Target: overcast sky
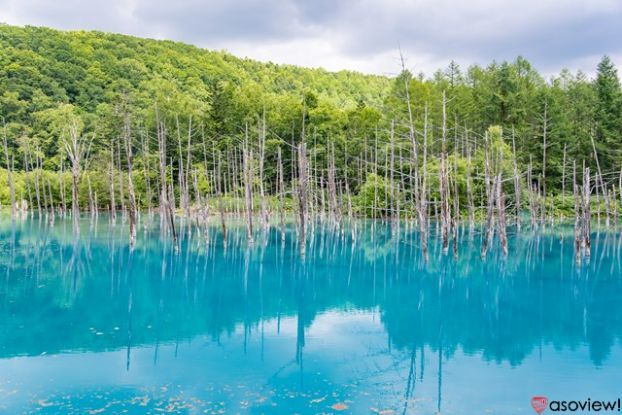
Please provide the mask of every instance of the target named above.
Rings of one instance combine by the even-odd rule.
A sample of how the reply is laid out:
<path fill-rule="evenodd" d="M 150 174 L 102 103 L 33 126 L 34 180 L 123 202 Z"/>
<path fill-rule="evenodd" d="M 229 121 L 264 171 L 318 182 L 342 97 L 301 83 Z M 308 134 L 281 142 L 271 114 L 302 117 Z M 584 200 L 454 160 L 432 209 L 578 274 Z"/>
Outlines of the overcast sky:
<path fill-rule="evenodd" d="M 564 68 L 592 73 L 602 54 L 609 54 L 618 65 L 622 64 L 622 0 L 318 0 L 89 0 L 0 0 L 0 22 L 19 25 L 39 25 L 62 29 L 94 29 L 153 38 L 178 40 L 211 49 L 225 49 L 237 55 L 273 62 L 322 67 L 332 70 L 351 69 L 369 73 L 393 75 L 399 71 L 398 46 L 403 50 L 409 69 L 430 75 L 434 70 L 444 67 L 454 58 L 463 68 L 473 63 L 486 64 L 493 60 L 513 59 L 518 55 L 526 56 L 543 74 L 550 75 Z"/>

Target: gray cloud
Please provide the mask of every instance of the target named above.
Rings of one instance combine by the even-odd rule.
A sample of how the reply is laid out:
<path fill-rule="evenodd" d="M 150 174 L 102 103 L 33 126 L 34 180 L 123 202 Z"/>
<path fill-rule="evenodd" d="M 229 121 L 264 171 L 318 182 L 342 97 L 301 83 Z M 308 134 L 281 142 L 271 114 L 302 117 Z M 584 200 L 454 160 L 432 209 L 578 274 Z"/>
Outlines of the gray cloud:
<path fill-rule="evenodd" d="M 622 3 L 618 0 L 511 0 L 473 0 L 461 2 L 450 0 L 317 0 L 313 1 L 301 0 L 106 0 L 81 1 L 77 0 L 0 0 L 0 20 L 8 23 L 43 25 L 65 29 L 94 29 L 185 41 L 210 48 L 223 48 L 252 57 L 286 63 L 323 66 L 333 69 L 345 68 L 381 73 L 398 68 L 394 59 L 398 43 L 416 66 L 429 72 L 453 58 L 466 65 L 475 62 L 485 64 L 492 60 L 512 59 L 521 54 L 546 73 L 553 73 L 564 67 L 592 71 L 596 60 L 602 53 L 622 57 Z M 581 69 L 578 65 L 593 65 Z"/>

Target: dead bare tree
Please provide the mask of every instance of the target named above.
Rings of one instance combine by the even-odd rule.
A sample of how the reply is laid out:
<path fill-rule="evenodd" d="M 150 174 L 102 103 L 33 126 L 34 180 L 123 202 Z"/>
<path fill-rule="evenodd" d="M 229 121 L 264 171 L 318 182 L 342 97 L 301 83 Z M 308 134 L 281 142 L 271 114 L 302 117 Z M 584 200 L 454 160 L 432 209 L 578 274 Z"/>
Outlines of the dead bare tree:
<path fill-rule="evenodd" d="M 328 192 L 329 207 L 332 221 L 334 225 L 338 224 L 340 220 L 339 208 L 337 199 L 337 195 L 335 173 L 334 146 L 332 143 L 329 147 L 328 160 L 328 178 L 327 182 Z"/>
<path fill-rule="evenodd" d="M 475 221 L 475 208 L 473 192 L 472 165 L 471 146 L 468 140 L 468 129 L 465 128 L 465 135 L 467 159 L 466 172 L 466 187 L 467 199 L 468 211 L 469 233 L 470 237 L 472 237 L 474 231 Z"/>
<path fill-rule="evenodd" d="M 439 179 L 440 183 L 441 221 L 441 230 L 443 253 L 447 255 L 448 249 L 448 237 L 451 218 L 450 219 L 449 196 L 449 186 L 448 182 L 446 161 L 447 157 L 446 142 L 447 129 L 446 124 L 446 107 L 447 101 L 445 91 L 443 91 L 442 98 L 442 129 L 441 146 L 440 169 L 440 175 Z"/>
<path fill-rule="evenodd" d="M 414 118 L 411 101 L 410 90 L 410 76 L 404 76 L 405 100 L 407 105 L 408 115 L 408 120 L 409 136 L 412 148 L 412 155 L 414 182 L 414 196 L 417 200 L 420 189 L 419 188 L 419 181 L 418 172 L 419 168 L 418 149 L 414 125 Z M 400 60 L 403 74 L 407 74 L 405 60 L 400 49 Z"/>
<path fill-rule="evenodd" d="M 604 182 L 602 172 L 600 166 L 598 155 L 595 144 L 594 138 L 594 134 L 591 132 L 590 136 L 593 152 L 597 167 L 598 172 L 597 174 L 596 181 L 597 181 L 596 185 L 600 184 L 601 189 L 603 197 L 605 203 L 606 217 L 606 226 L 609 227 L 610 223 L 610 202 L 609 195 Z M 599 213 L 600 211 L 600 204 L 598 204 Z"/>
<path fill-rule="evenodd" d="M 590 171 L 589 167 L 584 167 L 583 180 L 583 242 L 584 254 L 587 260 L 589 260 L 591 252 L 591 217 L 590 204 L 591 188 Z"/>
<path fill-rule="evenodd" d="M 494 228 L 494 218 L 495 194 L 497 182 L 496 179 L 491 185 L 491 180 L 490 178 L 491 172 L 489 152 L 489 138 L 488 133 L 486 133 L 485 140 L 486 145 L 485 150 L 485 174 L 486 192 L 487 202 L 485 235 L 482 241 L 481 257 L 485 259 L 488 248 L 492 240 Z"/>
<path fill-rule="evenodd" d="M 505 196 L 502 187 L 502 180 L 501 173 L 499 173 L 496 178 L 496 192 L 495 196 L 497 208 L 498 220 L 498 228 L 499 240 L 502 250 L 504 256 L 507 257 L 508 253 L 508 241 L 506 229 L 505 199 Z"/>
<path fill-rule="evenodd" d="M 221 164 L 222 166 L 221 157 L 221 153 L 219 150 L 218 155 L 218 163 L 216 169 L 216 178 L 218 198 L 218 206 L 220 214 L 221 227 L 223 239 L 223 243 L 226 248 L 227 242 L 227 231 L 225 219 L 225 214 L 223 202 L 223 193 L 222 188 L 223 184 L 222 173 Z"/>
<path fill-rule="evenodd" d="M 277 176 L 279 204 L 279 219 L 281 235 L 281 241 L 284 242 L 285 240 L 285 232 L 284 197 L 284 186 L 283 167 L 281 149 L 279 146 L 277 149 Z"/>
<path fill-rule="evenodd" d="M 116 155 L 117 159 L 117 165 L 119 185 L 119 192 L 122 215 L 124 215 L 126 211 L 126 201 L 124 184 L 123 175 L 121 164 L 121 148 L 120 139 L 116 141 L 117 149 Z"/>
<path fill-rule="evenodd" d="M 308 183 L 307 178 L 307 161 L 306 146 L 304 142 L 299 144 L 298 151 L 298 193 L 299 215 L 299 222 L 300 226 L 299 235 L 300 248 L 301 256 L 304 257 L 306 250 L 306 228 L 307 192 Z"/>
<path fill-rule="evenodd" d="M 543 136 L 543 148 L 542 171 L 542 195 L 546 200 L 547 194 L 546 188 L 547 152 L 547 148 L 548 144 L 547 141 L 548 125 L 549 121 L 548 110 L 548 100 L 545 100 L 543 114 L 542 118 L 543 122 L 542 132 Z M 541 212 L 542 217 L 540 222 L 544 222 L 545 209 L 542 209 Z"/>
<path fill-rule="evenodd" d="M 428 105 L 426 101 L 424 109 L 423 152 L 423 168 L 421 180 L 421 186 L 419 190 L 419 194 L 415 193 L 414 197 L 416 202 L 419 225 L 420 241 L 423 258 L 425 263 L 427 263 L 429 258 L 428 253 L 428 213 L 427 190 L 427 158 L 428 136 Z"/>
<path fill-rule="evenodd" d="M 243 151 L 243 170 L 245 194 L 246 210 L 246 223 L 247 239 L 250 245 L 253 241 L 253 206 L 252 185 L 253 181 L 252 158 L 252 151 L 249 147 L 248 138 L 248 125 L 246 125 L 244 146 Z"/>
<path fill-rule="evenodd" d="M 576 160 L 573 160 L 573 185 L 574 207 L 575 214 L 574 231 L 574 237 L 575 259 L 576 264 L 579 265 L 581 262 L 582 240 L 582 232 L 581 223 L 582 217 L 581 212 L 582 204 L 581 199 L 579 195 L 579 187 L 577 183 Z"/>
<path fill-rule="evenodd" d="M 7 169 L 7 179 L 10 190 L 11 210 L 11 215 L 12 219 L 15 219 L 16 212 L 15 189 L 13 181 L 13 166 L 12 159 L 9 155 L 8 144 L 7 132 L 6 123 L 4 117 L 2 117 L 3 123 L 3 140 L 5 157 Z"/>
<path fill-rule="evenodd" d="M 71 162 L 72 186 L 72 216 L 75 232 L 79 234 L 79 225 L 78 227 L 79 213 L 78 187 L 82 164 L 87 153 L 90 143 L 88 135 L 80 133 L 77 120 L 71 118 L 62 139 L 65 151 Z"/>
<path fill-rule="evenodd" d="M 146 136 L 146 134 L 143 130 L 141 133 L 141 141 L 143 162 L 143 166 L 144 178 L 146 186 L 146 193 L 147 211 L 150 215 L 152 211 L 152 194 L 150 174 L 149 151 L 149 143 Z"/>
<path fill-rule="evenodd" d="M 133 147 L 131 133 L 131 122 L 129 114 L 125 113 L 124 116 L 124 122 L 123 135 L 124 139 L 127 164 L 127 168 L 129 203 L 129 213 L 130 245 L 130 249 L 134 248 L 136 241 L 136 237 L 137 207 L 133 179 Z"/>
<path fill-rule="evenodd" d="M 512 126 L 512 140 L 513 162 L 514 191 L 515 195 L 515 206 L 516 224 L 519 231 L 521 227 L 521 199 L 520 178 L 520 174 L 517 160 L 516 143 L 514 126 Z"/>
<path fill-rule="evenodd" d="M 264 230 L 268 231 L 269 225 L 269 216 L 267 207 L 267 203 L 264 186 L 264 171 L 265 153 L 266 131 L 266 112 L 264 107 L 259 130 L 259 187 L 261 203 L 261 209 L 262 221 L 264 226 Z"/>
<path fill-rule="evenodd" d="M 114 180 L 115 182 L 114 166 L 114 162 L 115 158 L 114 153 L 114 144 L 111 139 L 110 146 L 111 157 L 110 159 L 109 182 L 110 205 L 111 221 L 114 223 L 116 220 L 116 208 L 115 191 Z"/>
<path fill-rule="evenodd" d="M 172 238 L 175 245 L 177 244 L 177 235 L 175 227 L 174 214 L 173 208 L 171 204 L 171 195 L 172 191 L 169 191 L 169 187 L 166 172 L 167 168 L 166 157 L 166 132 L 164 124 L 160 119 L 158 111 L 156 106 L 156 122 L 158 145 L 158 151 L 160 163 L 160 184 L 161 188 L 160 195 L 160 211 L 161 223 L 163 228 L 168 228 L 171 233 Z"/>

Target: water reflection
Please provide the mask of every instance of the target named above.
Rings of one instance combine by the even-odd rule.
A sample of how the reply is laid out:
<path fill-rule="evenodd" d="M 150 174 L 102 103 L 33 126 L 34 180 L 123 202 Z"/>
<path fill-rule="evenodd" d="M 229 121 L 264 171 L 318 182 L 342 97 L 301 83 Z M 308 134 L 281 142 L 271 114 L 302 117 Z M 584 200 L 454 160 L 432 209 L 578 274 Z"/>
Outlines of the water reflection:
<path fill-rule="evenodd" d="M 300 259 L 294 227 L 290 227 L 284 243 L 278 231 L 257 235 L 257 242 L 248 248 L 243 228 L 230 225 L 226 245 L 222 240 L 216 223 L 205 241 L 205 232 L 186 232 L 176 248 L 149 225 L 131 252 L 126 240 L 127 230 L 121 219 L 115 227 L 101 217 L 97 223 L 84 222 L 79 239 L 72 234 L 70 221 L 59 219 L 52 222 L 35 218 L 14 224 L 3 222 L 1 230 L 0 339 L 0 408 L 12 412 L 83 413 L 87 411 L 145 413 L 159 409 L 174 413 L 327 413 L 344 411 L 354 413 L 470 413 L 476 412 L 529 413 L 529 397 L 538 393 L 573 394 L 610 398 L 622 380 L 622 316 L 621 239 L 613 232 L 594 234 L 592 262 L 576 268 L 570 231 L 562 226 L 543 234 L 511 234 L 509 259 L 493 251 L 486 262 L 479 259 L 479 234 L 462 233 L 459 259 L 444 255 L 433 237 L 430 246 L 430 263 L 424 267 L 418 247 L 418 235 L 404 224 L 398 233 L 379 223 L 358 223 L 356 232 L 339 231 L 316 224 L 310 233 L 305 260 Z M 557 376 L 571 380 L 554 386 Z"/>

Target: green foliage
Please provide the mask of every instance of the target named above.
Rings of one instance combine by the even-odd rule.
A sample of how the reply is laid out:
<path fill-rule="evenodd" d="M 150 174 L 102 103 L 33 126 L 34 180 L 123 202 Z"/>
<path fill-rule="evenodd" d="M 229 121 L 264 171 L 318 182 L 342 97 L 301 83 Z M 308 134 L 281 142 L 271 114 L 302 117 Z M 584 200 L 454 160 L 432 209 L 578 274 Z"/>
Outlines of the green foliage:
<path fill-rule="evenodd" d="M 126 127 L 130 130 L 134 160 L 134 181 L 140 206 L 146 206 L 146 177 L 150 178 L 153 203 L 157 202 L 158 159 L 156 134 L 165 135 L 168 179 L 176 183 L 180 172 L 180 148 L 191 157 L 185 163 L 196 168 L 200 192 L 209 192 L 214 181 L 205 172 L 214 170 L 220 158 L 221 171 L 231 175 L 247 132 L 252 146 L 258 148 L 262 117 L 266 120 L 264 184 L 269 194 L 275 192 L 277 151 L 281 150 L 288 190 L 296 166 L 291 149 L 304 139 L 315 170 L 324 173 L 333 154 L 340 187 L 347 180 L 356 206 L 377 206 L 379 216 L 390 206 L 387 162 L 391 146 L 398 152 L 400 178 L 413 169 L 411 126 L 414 130 L 415 145 L 422 146 L 424 128 L 427 124 L 429 187 L 432 198 L 437 197 L 443 92 L 448 96 L 445 121 L 449 170 L 457 169 L 456 182 L 462 207 L 466 204 L 466 171 L 480 179 L 484 172 L 486 145 L 491 158 L 492 173 L 502 171 L 507 194 L 513 194 L 511 182 L 514 155 L 523 173 L 531 162 L 534 177 L 545 177 L 548 194 L 560 194 L 563 176 L 568 180 L 573 160 L 596 170 L 591 141 L 593 135 L 604 172 L 619 171 L 622 160 L 622 92 L 616 68 L 608 57 L 602 58 L 595 80 L 565 71 L 547 81 L 523 58 L 462 69 L 454 62 L 429 78 L 404 71 L 394 78 L 262 63 L 174 42 L 150 40 L 98 32 L 64 32 L 43 28 L 0 25 L 0 116 L 6 123 L 9 154 L 17 172 L 42 168 L 41 177 L 53 172 L 49 179 L 54 199 L 58 201 L 59 171 L 70 166 L 63 144 L 69 125 L 76 125 L 79 134 L 91 137 L 80 186 L 81 206 L 88 206 L 88 179 L 102 206 L 109 202 L 109 171 L 113 162 L 116 180 L 127 180 L 127 163 L 124 136 Z M 15 175 L 17 197 L 25 198 L 32 176 Z M 474 180 L 472 189 L 478 205 L 483 190 L 481 180 Z M 411 205 L 412 191 L 403 188 L 400 196 Z M 7 188 L 0 186 L 0 200 L 6 203 Z M 371 174 L 370 163 L 377 163 L 377 175 Z M 6 157 L 0 157 L 3 168 L 7 166 Z M 393 124 L 393 142 L 389 131 Z"/>
<path fill-rule="evenodd" d="M 396 191 L 392 194 L 390 184 L 387 179 L 371 172 L 367 177 L 358 194 L 353 200 L 353 204 L 359 212 L 367 216 L 383 217 L 387 216 L 392 205 L 394 206 L 398 198 L 402 199 L 402 195 Z"/>
<path fill-rule="evenodd" d="M 598 143 L 601 150 L 605 151 L 605 155 L 603 163 L 605 167 L 609 167 L 617 161 L 620 157 L 613 157 L 611 151 L 620 151 L 622 147 L 622 91 L 616 68 L 608 56 L 604 56 L 598 66 L 597 77 L 595 83 L 597 102 L 595 114 L 595 118 L 597 122 Z"/>

